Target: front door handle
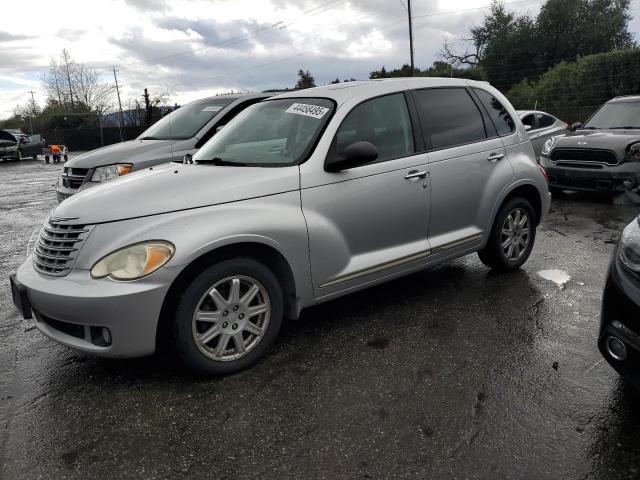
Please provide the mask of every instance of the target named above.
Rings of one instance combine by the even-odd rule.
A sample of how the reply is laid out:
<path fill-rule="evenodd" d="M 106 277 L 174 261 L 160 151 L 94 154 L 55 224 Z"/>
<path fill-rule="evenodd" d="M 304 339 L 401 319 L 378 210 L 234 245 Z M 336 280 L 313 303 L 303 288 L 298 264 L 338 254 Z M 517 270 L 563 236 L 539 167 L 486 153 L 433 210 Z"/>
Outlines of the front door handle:
<path fill-rule="evenodd" d="M 498 161 L 504 158 L 504 154 L 502 153 L 491 153 L 487 159 L 489 161 Z"/>
<path fill-rule="evenodd" d="M 410 180 L 420 178 L 425 179 L 429 173 L 426 171 L 413 170 L 408 172 L 404 177 L 406 180 Z"/>

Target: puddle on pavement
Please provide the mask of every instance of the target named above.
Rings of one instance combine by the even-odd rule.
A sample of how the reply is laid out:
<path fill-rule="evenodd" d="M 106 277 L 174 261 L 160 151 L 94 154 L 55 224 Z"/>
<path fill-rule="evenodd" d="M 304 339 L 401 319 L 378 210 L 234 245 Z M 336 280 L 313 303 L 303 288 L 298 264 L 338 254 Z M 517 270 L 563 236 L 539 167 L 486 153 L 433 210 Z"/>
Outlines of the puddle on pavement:
<path fill-rule="evenodd" d="M 552 282 L 556 284 L 560 289 L 564 288 L 566 284 L 571 278 L 567 273 L 561 270 L 555 269 L 551 269 L 549 270 L 542 270 L 536 273 L 544 279 Z"/>

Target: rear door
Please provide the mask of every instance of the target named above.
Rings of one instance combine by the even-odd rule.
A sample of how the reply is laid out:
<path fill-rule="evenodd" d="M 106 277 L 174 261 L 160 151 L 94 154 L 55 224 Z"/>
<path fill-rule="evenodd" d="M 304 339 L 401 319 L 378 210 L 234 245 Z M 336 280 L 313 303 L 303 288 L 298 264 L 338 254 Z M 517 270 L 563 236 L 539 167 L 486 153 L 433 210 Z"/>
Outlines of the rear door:
<path fill-rule="evenodd" d="M 500 193 L 512 180 L 515 174 L 506 158 L 500 134 L 510 134 L 516 131 L 514 121 L 506 114 L 511 123 L 498 131 L 491 118 L 491 114 L 472 90 L 464 87 L 447 87 L 416 90 L 414 94 L 429 151 L 429 168 L 431 175 L 431 215 L 429 239 L 434 254 L 441 253 L 445 254 L 477 246 L 489 229 L 492 210 Z M 503 110 L 488 98 L 489 108 L 497 118 L 502 115 Z"/>

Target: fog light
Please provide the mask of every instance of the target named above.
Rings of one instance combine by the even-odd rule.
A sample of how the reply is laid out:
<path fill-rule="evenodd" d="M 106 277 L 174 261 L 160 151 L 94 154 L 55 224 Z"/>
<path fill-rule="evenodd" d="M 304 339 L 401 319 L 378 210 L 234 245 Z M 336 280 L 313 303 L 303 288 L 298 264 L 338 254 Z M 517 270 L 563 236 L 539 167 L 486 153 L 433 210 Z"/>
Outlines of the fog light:
<path fill-rule="evenodd" d="M 608 336 L 605 342 L 605 346 L 607 351 L 612 358 L 618 361 L 624 361 L 627 356 L 627 348 L 623 341 L 616 337 L 612 336 Z"/>
<path fill-rule="evenodd" d="M 101 330 L 101 337 L 105 345 L 106 346 L 110 346 L 112 341 L 110 331 L 106 328 L 103 327 Z"/>

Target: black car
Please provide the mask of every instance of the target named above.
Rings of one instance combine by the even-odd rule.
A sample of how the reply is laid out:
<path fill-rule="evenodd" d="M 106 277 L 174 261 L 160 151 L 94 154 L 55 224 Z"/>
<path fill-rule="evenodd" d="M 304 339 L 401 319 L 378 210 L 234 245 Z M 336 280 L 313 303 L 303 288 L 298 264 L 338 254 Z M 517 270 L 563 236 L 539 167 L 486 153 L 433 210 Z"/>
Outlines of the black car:
<path fill-rule="evenodd" d="M 598 346 L 602 354 L 615 370 L 636 386 L 640 387 L 640 217 L 633 220 L 625 229 L 615 252 L 610 266 L 603 297 L 601 321 Z"/>
<path fill-rule="evenodd" d="M 21 160 L 25 157 L 30 157 L 36 159 L 43 151 L 43 144 L 40 135 L 35 135 L 29 136 L 23 133 L 19 130 L 0 130 L 0 159 L 6 159 Z"/>
<path fill-rule="evenodd" d="M 640 193 L 640 95 L 615 98 L 605 103 L 589 119 L 584 125 L 578 123 L 572 126 L 572 132 L 566 135 L 553 137 L 546 141 L 541 152 L 541 164 L 549 175 L 549 185 L 552 190 L 578 190 L 617 193 L 629 190 Z"/>

